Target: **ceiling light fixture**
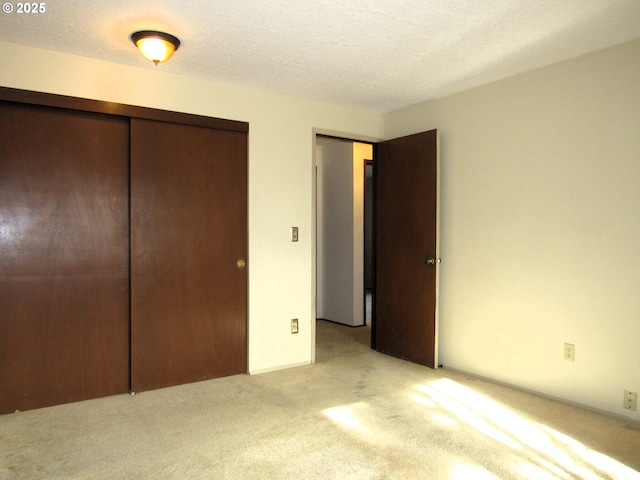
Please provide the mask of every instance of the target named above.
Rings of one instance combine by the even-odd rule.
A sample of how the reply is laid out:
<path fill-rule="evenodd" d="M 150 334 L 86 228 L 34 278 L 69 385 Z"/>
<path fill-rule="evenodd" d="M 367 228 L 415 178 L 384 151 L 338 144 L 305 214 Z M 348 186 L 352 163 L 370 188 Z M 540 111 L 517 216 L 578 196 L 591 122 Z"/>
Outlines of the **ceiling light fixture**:
<path fill-rule="evenodd" d="M 156 64 L 165 62 L 171 58 L 173 54 L 180 46 L 180 40 L 174 36 L 166 33 L 155 31 L 139 31 L 131 34 L 130 39 L 136 46 L 144 58 Z"/>

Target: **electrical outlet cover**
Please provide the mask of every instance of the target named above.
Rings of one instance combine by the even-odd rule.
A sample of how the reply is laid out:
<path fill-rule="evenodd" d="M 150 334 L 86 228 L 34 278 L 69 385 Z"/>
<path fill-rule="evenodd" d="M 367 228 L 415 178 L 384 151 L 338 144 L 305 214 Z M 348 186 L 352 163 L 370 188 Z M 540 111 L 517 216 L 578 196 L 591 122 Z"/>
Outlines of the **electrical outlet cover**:
<path fill-rule="evenodd" d="M 626 409 L 636 411 L 637 409 L 637 392 L 633 392 L 625 390 L 624 393 L 623 407 Z"/>
<path fill-rule="evenodd" d="M 566 343 L 564 345 L 564 359 L 567 361 L 575 362 L 575 345 Z"/>

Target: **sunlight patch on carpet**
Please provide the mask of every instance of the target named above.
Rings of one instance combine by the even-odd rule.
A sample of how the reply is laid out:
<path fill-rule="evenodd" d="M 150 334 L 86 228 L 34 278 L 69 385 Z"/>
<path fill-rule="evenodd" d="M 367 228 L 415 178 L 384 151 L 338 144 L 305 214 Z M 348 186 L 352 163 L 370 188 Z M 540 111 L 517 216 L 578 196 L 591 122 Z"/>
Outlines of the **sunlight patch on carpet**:
<path fill-rule="evenodd" d="M 365 402 L 359 402 L 348 406 L 342 406 L 325 409 L 323 412 L 326 416 L 341 426 L 350 431 L 357 431 L 363 434 L 368 434 L 370 433 L 369 429 L 363 425 L 356 414 L 356 410 L 366 407 Z"/>
<path fill-rule="evenodd" d="M 418 393 L 414 393 L 411 398 L 417 403 L 433 410 L 429 415 L 443 423 L 459 421 L 461 425 L 467 425 L 479 432 L 519 452 L 519 460 L 510 467 L 520 478 L 533 479 L 558 479 L 579 477 L 586 480 L 604 478 L 617 478 L 640 479 L 640 473 L 603 454 L 588 448 L 577 440 L 536 422 L 530 421 L 504 405 L 448 378 L 444 378 L 414 386 Z M 473 478 L 485 478 L 478 475 L 474 473 Z M 457 473 L 452 472 L 452 478 L 456 478 Z M 471 467 L 466 465 L 457 470 Z"/>
<path fill-rule="evenodd" d="M 442 389 L 440 385 L 433 386 L 429 385 L 418 385 L 417 388 L 420 392 L 429 397 L 440 406 L 443 407 L 463 422 L 473 427 L 477 430 L 513 449 L 521 449 L 521 445 L 508 435 L 496 428 L 488 422 L 486 417 L 480 413 L 469 407 L 465 401 L 460 401 Z"/>
<path fill-rule="evenodd" d="M 610 475 L 616 478 L 640 479 L 640 473 L 615 460 L 608 456 L 594 450 L 590 449 L 583 444 L 570 437 L 542 424 L 538 424 L 540 428 L 560 443 L 564 444 L 569 449 L 578 456 L 597 469 Z M 601 478 L 595 476 L 591 478 Z"/>
<path fill-rule="evenodd" d="M 436 403 L 422 395 L 418 394 L 414 394 L 411 399 L 422 405 L 429 407 L 436 407 L 437 405 Z"/>

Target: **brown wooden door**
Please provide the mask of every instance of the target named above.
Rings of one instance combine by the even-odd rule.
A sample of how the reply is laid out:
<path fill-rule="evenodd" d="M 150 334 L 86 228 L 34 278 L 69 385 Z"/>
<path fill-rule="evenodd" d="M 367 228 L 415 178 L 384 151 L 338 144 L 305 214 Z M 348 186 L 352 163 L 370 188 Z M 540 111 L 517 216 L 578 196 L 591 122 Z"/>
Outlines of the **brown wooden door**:
<path fill-rule="evenodd" d="M 377 351 L 435 368 L 437 364 L 436 326 L 437 238 L 437 131 L 433 130 L 384 142 L 377 144 L 375 159 L 376 202 L 375 215 L 375 307 L 374 344 Z M 435 262 L 430 264 L 429 258 Z"/>
<path fill-rule="evenodd" d="M 129 150 L 128 121 L 119 117 L 4 102 L 0 102 L 0 414 L 128 392 L 129 386 L 128 163 Z"/>
<path fill-rule="evenodd" d="M 131 119 L 131 309 L 131 382 L 133 392 L 247 372 L 247 268 L 237 266 L 238 260 L 247 260 L 247 135 L 242 133 L 138 119 Z"/>

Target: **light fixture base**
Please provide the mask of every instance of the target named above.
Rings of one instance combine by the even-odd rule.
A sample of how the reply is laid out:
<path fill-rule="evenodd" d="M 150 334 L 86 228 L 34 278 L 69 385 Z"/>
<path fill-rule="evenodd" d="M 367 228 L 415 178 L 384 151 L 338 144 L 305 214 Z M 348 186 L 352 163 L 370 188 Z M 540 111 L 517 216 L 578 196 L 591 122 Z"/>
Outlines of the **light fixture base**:
<path fill-rule="evenodd" d="M 129 37 L 139 50 L 143 57 L 157 65 L 170 59 L 175 51 L 178 49 L 181 43 L 177 37 L 163 32 L 147 30 L 134 32 Z"/>

